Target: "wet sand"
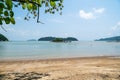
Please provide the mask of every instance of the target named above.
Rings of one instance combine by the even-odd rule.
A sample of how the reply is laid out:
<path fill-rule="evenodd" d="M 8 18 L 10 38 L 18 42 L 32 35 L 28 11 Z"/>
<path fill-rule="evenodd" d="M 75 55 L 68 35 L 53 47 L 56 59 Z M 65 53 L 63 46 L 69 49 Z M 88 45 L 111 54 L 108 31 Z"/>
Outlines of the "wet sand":
<path fill-rule="evenodd" d="M 38 60 L 40 59 L 32 60 L 0 60 L 0 80 L 120 80 L 120 58 L 108 57 L 83 57 L 79 58 L 68 58 L 56 59 L 52 59 Z"/>

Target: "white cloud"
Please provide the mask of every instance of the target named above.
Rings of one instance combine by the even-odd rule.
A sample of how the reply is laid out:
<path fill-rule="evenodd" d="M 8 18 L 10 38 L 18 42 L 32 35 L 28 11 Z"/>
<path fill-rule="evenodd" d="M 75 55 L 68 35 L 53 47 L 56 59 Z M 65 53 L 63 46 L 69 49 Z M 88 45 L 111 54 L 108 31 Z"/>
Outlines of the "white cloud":
<path fill-rule="evenodd" d="M 104 12 L 105 10 L 105 8 L 98 8 L 100 9 L 93 8 L 94 13 L 100 13 L 100 14 Z"/>
<path fill-rule="evenodd" d="M 79 14 L 81 18 L 86 19 L 94 19 L 95 18 L 92 12 L 88 12 L 88 13 L 83 10 L 80 10 Z"/>
<path fill-rule="evenodd" d="M 105 35 L 111 36 L 112 34 L 113 33 L 108 33 Z"/>
<path fill-rule="evenodd" d="M 15 29 L 11 27 L 10 27 L 6 29 L 8 30 L 6 31 L 11 32 L 15 32 Z"/>
<path fill-rule="evenodd" d="M 25 40 L 26 40 L 30 38 L 37 39 L 43 34 L 38 30 L 32 31 L 31 30 L 19 29 L 15 27 L 5 26 L 5 28 L 7 32 L 8 33 L 6 33 L 9 39 L 12 40 L 22 40 L 20 39 Z M 5 33 L 5 32 L 4 31 L 4 33 Z"/>
<path fill-rule="evenodd" d="M 113 31 L 118 30 L 116 29 L 120 28 L 120 20 L 115 26 L 111 28 Z"/>
<path fill-rule="evenodd" d="M 60 23 L 64 23 L 64 21 L 63 20 L 55 19 L 50 19 L 51 22 Z"/>
<path fill-rule="evenodd" d="M 116 25 L 110 28 L 110 32 L 107 34 L 110 36 L 115 36 L 120 35 L 119 31 L 120 33 L 120 20 L 117 24 L 116 22 Z"/>
<path fill-rule="evenodd" d="M 92 11 L 88 12 L 85 12 L 85 10 L 80 10 L 79 12 L 79 16 L 84 19 L 88 20 L 89 19 L 96 19 L 98 15 L 103 13 L 105 10 L 105 8 L 97 8 L 99 9 L 93 8 Z"/>
<path fill-rule="evenodd" d="M 15 17 L 15 19 L 20 20 L 22 20 L 22 18 L 18 16 L 19 17 Z"/>

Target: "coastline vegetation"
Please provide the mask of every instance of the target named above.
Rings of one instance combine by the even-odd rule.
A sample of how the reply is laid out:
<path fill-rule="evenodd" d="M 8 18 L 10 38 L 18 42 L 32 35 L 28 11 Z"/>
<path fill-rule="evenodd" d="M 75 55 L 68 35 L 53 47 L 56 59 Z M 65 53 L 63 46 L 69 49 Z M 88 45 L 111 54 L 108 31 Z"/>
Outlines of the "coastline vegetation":
<path fill-rule="evenodd" d="M 63 42 L 65 41 L 61 38 L 56 38 L 51 41 L 53 42 Z"/>
<path fill-rule="evenodd" d="M 103 38 L 96 40 L 94 41 L 101 41 L 114 42 L 120 42 L 120 36 L 113 36 L 115 37 Z"/>
<path fill-rule="evenodd" d="M 0 34 L 0 41 L 9 41 L 4 35 Z"/>
<path fill-rule="evenodd" d="M 40 41 L 46 41 L 59 42 L 65 42 L 78 41 L 78 39 L 73 37 L 62 38 L 56 37 L 43 37 L 37 40 Z"/>

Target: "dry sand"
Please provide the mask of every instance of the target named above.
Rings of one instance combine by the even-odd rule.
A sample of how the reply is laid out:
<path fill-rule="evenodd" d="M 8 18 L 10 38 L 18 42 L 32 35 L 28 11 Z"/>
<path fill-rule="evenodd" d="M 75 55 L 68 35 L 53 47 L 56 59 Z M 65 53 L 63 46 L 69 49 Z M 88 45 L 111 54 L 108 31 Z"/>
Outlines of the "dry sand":
<path fill-rule="evenodd" d="M 120 58 L 104 57 L 85 57 L 83 58 L 73 58 L 55 59 L 37 60 L 0 60 L 0 80 L 120 80 Z"/>

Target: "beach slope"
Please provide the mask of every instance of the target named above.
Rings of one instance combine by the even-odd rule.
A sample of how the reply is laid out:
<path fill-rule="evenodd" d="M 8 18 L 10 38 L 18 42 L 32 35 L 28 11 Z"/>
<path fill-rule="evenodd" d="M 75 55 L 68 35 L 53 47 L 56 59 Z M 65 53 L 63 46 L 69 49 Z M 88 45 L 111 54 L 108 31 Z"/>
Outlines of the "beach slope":
<path fill-rule="evenodd" d="M 72 58 L 54 59 L 36 60 L 0 60 L 0 80 L 120 80 L 120 58 L 106 57 L 84 57 L 82 58 Z"/>

